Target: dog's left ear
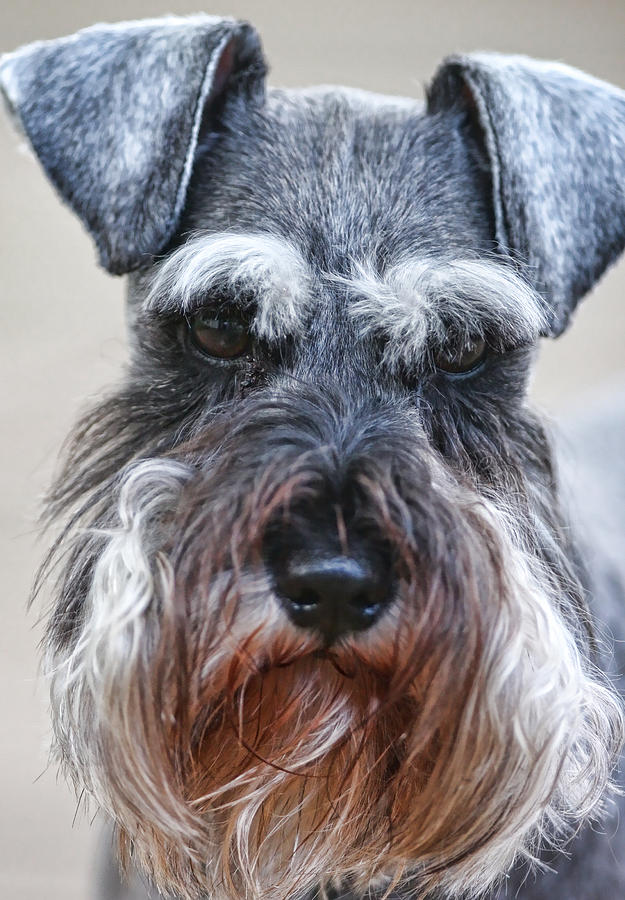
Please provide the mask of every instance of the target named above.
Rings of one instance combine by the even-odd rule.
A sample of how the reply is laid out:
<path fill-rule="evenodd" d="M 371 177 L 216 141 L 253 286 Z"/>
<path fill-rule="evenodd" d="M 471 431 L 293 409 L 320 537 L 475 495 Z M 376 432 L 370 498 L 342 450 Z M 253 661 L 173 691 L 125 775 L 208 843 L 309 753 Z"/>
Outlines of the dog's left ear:
<path fill-rule="evenodd" d="M 113 274 L 122 274 L 146 264 L 167 246 L 176 230 L 184 204 L 201 126 L 210 123 L 226 94 L 237 92 L 248 103 L 259 103 L 263 100 L 265 67 L 258 37 L 252 26 L 231 19 L 197 15 L 93 26 L 69 37 L 29 45 L 0 59 L 0 91 L 52 182 L 90 232 L 98 248 L 101 264 Z"/>
<path fill-rule="evenodd" d="M 501 251 L 512 256 L 535 287 L 546 299 L 551 313 L 550 336 L 562 333 L 576 304 L 625 248 L 625 92 L 563 64 L 534 61 L 526 57 L 489 54 L 449 57 L 438 70 L 428 93 L 429 112 L 465 107 L 480 131 L 491 174 L 497 242 Z"/>

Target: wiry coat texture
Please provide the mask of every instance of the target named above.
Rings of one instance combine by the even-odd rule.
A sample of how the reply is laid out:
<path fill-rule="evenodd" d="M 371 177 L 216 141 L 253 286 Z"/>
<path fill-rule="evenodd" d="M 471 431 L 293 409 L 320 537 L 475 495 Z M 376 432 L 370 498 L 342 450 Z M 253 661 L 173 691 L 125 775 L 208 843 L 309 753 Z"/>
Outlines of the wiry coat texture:
<path fill-rule="evenodd" d="M 607 603 L 602 563 L 585 564 L 561 505 L 550 440 L 524 398 L 537 339 L 560 332 L 576 303 L 625 244 L 625 94 L 565 67 L 491 56 L 453 58 L 438 72 L 426 105 L 344 89 L 262 90 L 264 65 L 254 32 L 233 22 L 199 18 L 90 29 L 69 40 L 26 48 L 0 62 L 0 81 L 44 166 L 96 239 L 105 267 L 130 272 L 131 363 L 124 384 L 79 423 L 49 502 L 50 517 L 67 522 L 42 571 L 41 584 L 57 577 L 46 642 L 57 753 L 68 773 L 115 821 L 123 858 L 133 858 L 161 888 L 184 898 L 283 900 L 326 891 L 362 896 L 464 897 L 488 893 L 517 864 L 559 849 L 581 827 L 572 863 L 558 857 L 556 880 L 523 884 L 521 896 L 570 898 L 571 879 L 582 885 L 578 900 L 625 890 L 625 870 L 610 860 L 612 842 L 587 826 L 602 815 L 622 738 L 622 704 L 607 676 L 606 646 L 589 601 Z M 386 603 L 369 629 L 332 637 L 293 624 L 279 588 L 294 559 L 352 558 L 386 584 Z M 198 321 L 204 329 L 247 334 L 242 352 L 229 359 L 204 351 L 196 338 Z M 87 118 L 79 115 L 91 77 L 109 79 L 111 92 L 101 91 Z M 168 122 L 165 133 L 144 128 L 148 95 Z M 453 363 L 474 346 L 483 348 L 475 365 L 455 371 Z M 81 141 L 84 132 L 103 141 L 94 156 Z M 60 86 L 43 74 L 58 65 L 64 72 Z M 137 95 L 122 92 L 129 72 L 137 82 Z M 616 570 L 608 583 L 613 598 L 621 591 Z M 119 158 L 122 137 L 131 159 Z"/>
<path fill-rule="evenodd" d="M 184 204 L 204 111 L 236 62 L 244 71 L 250 96 L 262 89 L 263 64 L 256 35 L 248 25 L 214 17 L 198 16 L 93 27 L 61 40 L 35 43 L 2 58 L 0 74 L 6 99 L 56 188 L 83 221 L 97 244 L 101 265 L 118 275 L 146 262 L 172 238 Z"/>

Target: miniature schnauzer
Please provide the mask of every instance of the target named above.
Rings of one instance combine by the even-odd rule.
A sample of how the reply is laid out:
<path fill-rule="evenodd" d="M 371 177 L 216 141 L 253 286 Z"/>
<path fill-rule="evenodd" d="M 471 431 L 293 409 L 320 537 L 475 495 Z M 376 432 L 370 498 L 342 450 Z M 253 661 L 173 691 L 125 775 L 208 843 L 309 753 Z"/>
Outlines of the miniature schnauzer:
<path fill-rule="evenodd" d="M 56 592 L 46 638 L 56 753 L 69 778 L 114 821 L 121 860 L 147 874 L 155 889 L 181 898 L 470 897 L 485 895 L 615 900 L 625 896 L 625 844 L 613 788 L 623 729 L 621 700 L 611 681 L 625 661 L 606 640 L 621 629 L 622 558 L 606 538 L 585 552 L 561 503 L 551 445 L 541 421 L 526 405 L 526 383 L 538 338 L 561 334 L 575 306 L 625 246 L 625 93 L 564 65 L 490 54 L 450 57 L 430 84 L 425 104 L 348 89 L 267 90 L 259 38 L 249 24 L 200 15 L 99 26 L 2 57 L 0 79 L 8 105 L 57 190 L 91 232 L 105 270 L 129 276 L 130 367 L 122 386 L 81 420 L 48 503 L 49 517 L 65 522 L 39 577 Z M 600 441 L 599 466 L 623 474 L 621 432 L 612 421 Z M 622 493 L 616 478 L 600 511 L 617 519 Z"/>

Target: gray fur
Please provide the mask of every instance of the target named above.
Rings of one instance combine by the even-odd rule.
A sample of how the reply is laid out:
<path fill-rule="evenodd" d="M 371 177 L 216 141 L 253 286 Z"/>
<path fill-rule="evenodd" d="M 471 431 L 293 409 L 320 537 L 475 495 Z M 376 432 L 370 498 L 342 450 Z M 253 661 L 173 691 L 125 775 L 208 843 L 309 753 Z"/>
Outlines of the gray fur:
<path fill-rule="evenodd" d="M 54 185 L 87 227 L 96 244 L 102 266 L 115 274 L 127 273 L 164 249 L 174 233 L 184 204 L 201 124 L 229 77 L 245 72 L 254 88 L 265 70 L 255 34 L 249 27 L 228 19 L 200 15 L 188 18 L 176 17 L 115 25 L 96 25 L 67 38 L 33 44 L 1 58 L 0 85 L 9 105 Z"/>
<path fill-rule="evenodd" d="M 532 856 L 534 840 L 559 843 L 574 826 L 581 781 L 591 807 L 605 787 L 619 740 L 620 706 L 593 666 L 618 674 L 625 662 L 591 621 L 590 611 L 622 640 L 622 564 L 616 549 L 625 521 L 617 512 L 608 558 L 575 541 L 560 506 L 550 442 L 525 400 L 527 376 L 539 334 L 560 332 L 573 308 L 625 244 L 625 94 L 564 66 L 488 55 L 449 59 L 435 77 L 427 105 L 340 88 L 262 92 L 263 63 L 254 31 L 231 21 L 196 17 L 91 28 L 77 36 L 23 49 L 0 62 L 0 84 L 49 175 L 94 236 L 104 266 L 113 272 L 130 272 L 131 367 L 125 383 L 81 422 L 48 510 L 69 520 L 42 574 L 61 568 L 46 640 L 51 663 L 57 750 L 73 777 L 129 829 L 148 868 L 151 854 L 140 845 L 145 823 L 177 840 L 156 856 L 188 897 L 199 897 L 195 870 L 183 852 L 197 836 L 158 764 L 162 722 L 134 675 L 151 664 L 163 620 L 182 599 L 191 615 L 177 616 L 164 660 L 181 680 L 186 642 L 204 636 L 202 674 L 216 670 L 238 632 L 292 638 L 271 580 L 289 555 L 314 546 L 336 554 L 346 540 L 387 572 L 402 553 L 418 574 L 411 594 L 393 571 L 391 607 L 357 646 L 359 660 L 387 632 L 398 647 L 415 623 L 423 583 L 448 585 L 435 600 L 442 642 L 455 635 L 454 667 L 463 665 L 465 605 L 495 580 L 511 604 L 507 621 L 501 608 L 501 651 L 484 670 L 473 721 L 484 708 L 511 713 L 490 736 L 505 749 L 498 762 L 520 794 L 518 834 L 487 835 L 479 866 L 451 859 L 440 880 L 414 858 L 415 873 L 393 897 L 423 896 L 419 885 L 442 884 L 442 897 L 485 890 L 509 869 L 511 855 Z M 625 894 L 625 871 L 610 855 L 623 852 L 623 832 L 613 815 L 602 832 L 587 827 L 573 843 L 574 858 L 554 857 L 559 874 L 532 881 L 525 868 L 502 887 L 526 899 L 611 900 Z M 199 308 L 217 318 L 234 307 L 248 318 L 254 349 L 232 361 L 207 357 L 190 341 L 190 323 Z M 489 352 L 475 371 L 452 377 L 437 365 L 437 354 L 484 336 Z M 209 644 L 232 568 L 246 616 L 233 612 L 227 641 Z M 551 745 L 563 793 L 544 800 L 545 782 L 522 791 L 546 762 Z M 239 869 L 253 886 L 258 867 L 246 857 L 253 813 L 237 822 Z M 287 472 L 289 514 L 271 518 Z M 415 654 L 400 664 L 405 683 L 429 655 Z M 108 868 L 105 896 L 122 898 L 124 889 Z M 353 865 L 341 882 L 347 896 L 359 871 Z M 513 778 L 506 768 L 514 744 L 520 760 Z M 497 798 L 495 789 L 475 812 L 475 823 Z M 247 557 L 263 547 L 261 575 Z M 582 706 L 568 719 L 567 690 Z M 210 717 L 195 724 L 203 737 L 214 727 Z M 179 578 L 181 597 L 166 591 Z M 377 880 L 370 896 L 385 895 Z M 621 447 L 622 429 L 609 443 Z"/>
<path fill-rule="evenodd" d="M 497 237 L 502 252 L 509 252 L 521 263 L 533 285 L 550 299 L 552 310 L 551 334 L 557 335 L 566 327 L 571 311 L 623 249 L 625 242 L 625 92 L 568 66 L 516 56 L 479 54 L 448 59 L 440 68 L 429 90 L 429 109 L 434 111 L 464 103 L 475 105 L 491 166 Z"/>

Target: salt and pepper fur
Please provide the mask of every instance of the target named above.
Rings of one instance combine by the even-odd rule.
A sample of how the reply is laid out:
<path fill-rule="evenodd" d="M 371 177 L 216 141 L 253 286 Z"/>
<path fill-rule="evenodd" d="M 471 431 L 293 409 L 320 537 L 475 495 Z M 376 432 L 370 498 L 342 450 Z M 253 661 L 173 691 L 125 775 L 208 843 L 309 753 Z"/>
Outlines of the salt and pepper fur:
<path fill-rule="evenodd" d="M 577 302 L 625 245 L 625 94 L 564 66 L 493 54 L 452 58 L 436 74 L 426 105 L 339 88 L 265 92 L 260 44 L 250 25 L 202 16 L 103 26 L 18 51 L 0 60 L 0 86 L 46 171 L 93 235 L 104 267 L 129 278 L 130 366 L 124 382 L 78 424 L 48 503 L 49 518 L 66 522 L 38 578 L 55 592 L 46 640 L 56 752 L 67 775 L 115 822 L 122 859 L 146 871 L 159 889 L 187 900 L 280 900 L 310 895 L 460 897 L 481 895 L 497 887 L 518 861 L 544 861 L 580 831 L 575 859 L 587 860 L 594 890 L 625 889 L 625 871 L 605 863 L 611 845 L 586 827 L 604 814 L 623 735 L 622 702 L 605 673 L 608 663 L 593 620 L 618 595 L 616 576 L 603 598 L 562 509 L 550 440 L 524 398 L 538 337 L 561 332 Z M 275 575 L 286 553 L 313 548 L 363 556 L 388 569 L 393 601 L 376 625 L 327 647 L 320 636 L 290 623 L 275 588 Z M 210 360 L 190 339 L 189 324 L 199 310 L 248 322 L 254 344 L 240 360 Z M 442 371 L 436 360 L 478 338 L 488 345 L 484 363 L 464 376 Z M 522 885 L 523 898 L 542 898 L 541 880 Z"/>

